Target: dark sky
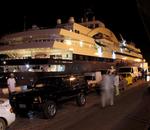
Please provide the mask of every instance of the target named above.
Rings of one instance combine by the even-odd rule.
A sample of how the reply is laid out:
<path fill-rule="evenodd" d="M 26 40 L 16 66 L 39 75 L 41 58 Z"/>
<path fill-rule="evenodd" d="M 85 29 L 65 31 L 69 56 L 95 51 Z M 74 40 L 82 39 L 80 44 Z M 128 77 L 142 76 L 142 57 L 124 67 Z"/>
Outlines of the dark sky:
<path fill-rule="evenodd" d="M 0 35 L 23 30 L 24 22 L 24 16 L 26 16 L 26 27 L 29 28 L 34 24 L 39 25 L 37 26 L 51 27 L 55 25 L 56 21 L 57 18 L 61 18 L 63 22 L 67 22 L 70 16 L 74 16 L 76 21 L 79 22 L 81 17 L 85 16 L 84 15 L 85 10 L 90 9 L 96 17 L 96 19 L 98 19 L 105 23 L 106 26 L 116 34 L 118 35 L 120 32 L 126 40 L 135 42 L 136 46 L 140 48 L 141 48 L 145 58 L 150 60 L 149 51 L 150 53 L 149 40 L 147 34 L 147 32 L 144 27 L 143 20 L 140 14 L 141 14 L 137 7 L 138 3 L 143 4 L 138 0 L 83 0 L 56 0 L 50 0 L 48 1 L 40 0 L 40 2 L 34 1 L 34 2 L 30 0 L 31 1 L 24 0 L 16 1 L 12 0 L 14 1 L 5 1 L 5 3 L 1 2 L 0 15 L 1 16 L 0 23 Z M 148 5 L 150 2 L 146 2 L 147 7 L 150 7 Z M 149 1 L 147 0 L 142 0 L 145 1 Z"/>

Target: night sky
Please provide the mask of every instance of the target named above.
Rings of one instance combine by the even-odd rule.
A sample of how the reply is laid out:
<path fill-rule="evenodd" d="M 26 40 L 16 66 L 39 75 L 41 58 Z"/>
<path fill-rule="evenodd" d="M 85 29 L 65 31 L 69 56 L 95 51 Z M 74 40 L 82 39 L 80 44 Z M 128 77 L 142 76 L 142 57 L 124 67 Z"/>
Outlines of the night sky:
<path fill-rule="evenodd" d="M 6 34 L 23 30 L 24 24 L 24 18 L 26 22 L 26 28 L 30 28 L 34 24 L 45 27 L 54 27 L 56 24 L 56 19 L 61 18 L 63 23 L 67 22 L 70 16 L 74 16 L 76 22 L 80 22 L 81 17 L 83 17 L 86 11 L 90 12 L 90 16 L 94 15 L 99 20 L 105 23 L 106 27 L 113 31 L 118 37 L 120 32 L 124 38 L 128 41 L 135 42 L 136 46 L 140 48 L 146 59 L 150 62 L 150 54 L 149 56 L 150 48 L 150 41 L 148 35 L 150 29 L 145 21 L 150 17 L 150 16 L 143 15 L 143 11 L 149 11 L 150 3 L 148 0 L 89 0 L 69 0 L 59 0 L 55 1 L 51 0 L 47 1 L 41 0 L 43 1 L 37 2 L 20 0 L 20 2 L 16 1 L 5 1 L 5 3 L 1 2 L 0 15 L 0 36 Z M 145 10 L 141 11 L 142 6 Z M 150 14 L 149 12 L 146 14 Z"/>

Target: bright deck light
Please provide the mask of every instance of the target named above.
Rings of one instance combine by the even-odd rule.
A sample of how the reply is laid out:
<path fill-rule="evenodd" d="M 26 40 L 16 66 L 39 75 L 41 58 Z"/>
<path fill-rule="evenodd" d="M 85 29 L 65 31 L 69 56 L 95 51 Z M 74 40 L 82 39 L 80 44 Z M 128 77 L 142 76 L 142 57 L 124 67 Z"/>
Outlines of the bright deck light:
<path fill-rule="evenodd" d="M 126 41 L 124 39 L 122 43 L 124 47 L 125 45 L 126 47 Z"/>
<path fill-rule="evenodd" d="M 100 46 L 98 49 L 98 55 L 101 57 L 103 53 L 102 52 L 102 48 Z"/>
<path fill-rule="evenodd" d="M 114 51 L 113 50 L 112 57 L 114 59 L 116 59 L 116 55 Z"/>
<path fill-rule="evenodd" d="M 3 64 L 6 64 L 6 61 L 3 61 Z"/>
<path fill-rule="evenodd" d="M 84 42 L 80 41 L 80 47 L 83 47 L 83 43 Z"/>
<path fill-rule="evenodd" d="M 120 48 L 121 53 L 124 51 L 122 50 L 124 49 Z"/>

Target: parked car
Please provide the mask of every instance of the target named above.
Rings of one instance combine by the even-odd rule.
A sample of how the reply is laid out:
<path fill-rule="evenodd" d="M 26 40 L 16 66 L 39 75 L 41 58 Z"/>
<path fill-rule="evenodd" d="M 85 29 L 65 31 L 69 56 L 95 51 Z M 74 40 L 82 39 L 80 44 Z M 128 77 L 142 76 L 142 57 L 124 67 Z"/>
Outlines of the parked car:
<path fill-rule="evenodd" d="M 11 106 L 8 99 L 6 99 L 0 98 L 0 130 L 5 130 L 6 128 L 7 127 L 11 125 L 9 124 L 12 124 L 15 120 L 15 115 L 12 110 Z"/>
<path fill-rule="evenodd" d="M 88 84 L 90 88 L 92 88 L 96 86 L 96 84 L 97 84 L 102 80 L 102 76 L 100 71 L 96 71 L 98 72 L 92 72 L 86 73 L 84 74 Z"/>
<path fill-rule="evenodd" d="M 138 68 L 139 67 L 133 66 L 122 66 L 124 67 L 120 67 L 119 70 L 119 74 L 130 74 L 132 77 L 135 82 L 137 80 L 139 75 Z"/>
<path fill-rule="evenodd" d="M 119 83 L 119 87 L 120 91 L 124 91 L 126 89 L 127 85 L 127 81 L 121 74 L 120 76 L 119 79 L 120 77 Z"/>
<path fill-rule="evenodd" d="M 90 91 L 94 91 L 92 90 L 96 91 L 96 92 L 99 96 L 100 92 L 100 85 L 102 78 L 102 74 L 106 74 L 107 70 L 99 70 L 101 71 L 93 72 L 86 73 L 84 74 L 86 81 L 87 79 L 88 86 Z"/>
<path fill-rule="evenodd" d="M 131 74 L 129 73 L 125 73 L 123 74 L 119 74 L 124 77 L 122 78 L 125 78 L 126 82 L 127 80 L 127 85 L 131 85 L 133 82 L 133 78 Z"/>
<path fill-rule="evenodd" d="M 31 111 L 37 110 L 43 113 L 43 114 L 45 118 L 49 118 L 54 117 L 57 111 L 57 105 L 61 102 L 68 101 L 68 99 L 76 99 L 76 101 L 77 105 L 82 106 L 86 104 L 86 94 L 88 90 L 87 82 L 86 81 L 84 77 L 85 76 L 75 75 L 71 76 L 66 75 L 64 76 L 53 76 L 41 78 L 36 81 L 31 87 L 27 87 L 30 88 L 26 91 L 14 94 L 10 100 L 11 100 L 11 104 L 13 108 L 16 113 L 21 114 L 22 112 L 26 112 L 27 113 Z"/>

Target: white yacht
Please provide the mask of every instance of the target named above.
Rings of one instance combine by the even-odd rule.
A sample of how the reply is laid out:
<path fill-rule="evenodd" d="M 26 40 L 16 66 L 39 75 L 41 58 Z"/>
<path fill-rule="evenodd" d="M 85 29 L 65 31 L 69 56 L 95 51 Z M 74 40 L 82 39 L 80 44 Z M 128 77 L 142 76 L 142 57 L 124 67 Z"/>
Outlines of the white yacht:
<path fill-rule="evenodd" d="M 1 45 L 0 48 L 0 58 L 1 56 L 0 65 L 1 75 L 6 75 L 11 72 L 13 72 L 21 77 L 21 79 L 25 79 L 26 76 L 29 77 L 29 73 L 33 77 L 38 75 L 39 76 L 47 74 L 53 74 L 53 72 L 64 73 L 81 73 L 100 70 L 101 69 L 107 69 L 112 65 L 135 64 L 139 65 L 143 63 L 143 57 L 140 50 L 131 44 L 127 44 L 126 40 L 118 41 L 118 40 L 112 31 L 105 27 L 104 23 L 97 20 L 96 21 L 94 17 L 92 21 L 85 20 L 80 23 L 76 23 L 73 17 L 70 17 L 68 23 L 64 24 L 61 23 L 61 19 L 58 19 L 56 28 L 50 29 L 39 28 L 35 24 L 31 29 L 21 32 L 11 34 L 3 36 L 0 40 Z"/>

